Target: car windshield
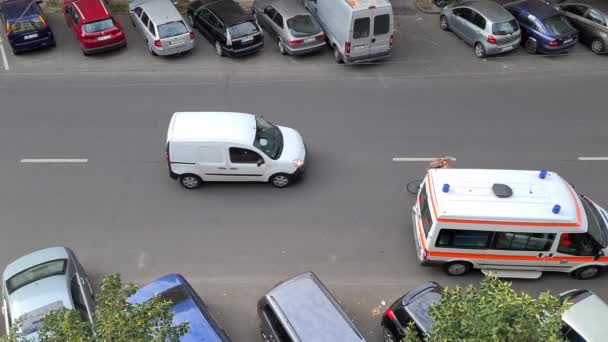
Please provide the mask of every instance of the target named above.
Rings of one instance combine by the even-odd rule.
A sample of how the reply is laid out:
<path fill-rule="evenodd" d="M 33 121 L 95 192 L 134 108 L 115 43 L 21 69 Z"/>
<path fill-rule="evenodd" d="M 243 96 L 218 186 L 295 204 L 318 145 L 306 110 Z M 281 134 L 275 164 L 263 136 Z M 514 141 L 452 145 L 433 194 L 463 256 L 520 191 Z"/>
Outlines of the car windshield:
<path fill-rule="evenodd" d="M 114 27 L 114 23 L 111 17 L 103 20 L 84 24 L 82 29 L 86 32 L 91 33 L 98 32 L 110 29 Z"/>
<path fill-rule="evenodd" d="M 44 23 L 37 17 L 29 19 L 28 19 L 12 24 L 11 28 L 11 32 L 14 33 L 19 33 L 23 32 L 32 31 L 44 28 Z"/>
<path fill-rule="evenodd" d="M 560 15 L 555 16 L 551 17 L 544 20 L 543 21 L 544 26 L 548 29 L 550 34 L 557 35 L 561 35 L 573 32 L 574 28 L 570 24 L 564 17 Z"/>
<path fill-rule="evenodd" d="M 158 26 L 158 31 L 160 39 L 168 38 L 188 33 L 188 30 L 186 26 L 183 21 L 174 21 L 176 22 L 171 22 L 164 24 Z"/>
<path fill-rule="evenodd" d="M 24 336 L 31 335 L 40 329 L 42 325 L 44 316 L 49 312 L 59 310 L 64 308 L 62 301 L 57 301 L 50 304 L 44 306 L 35 310 L 29 312 L 23 315 L 18 319 L 22 319 L 21 332 Z"/>
<path fill-rule="evenodd" d="M 59 275 L 63 275 L 66 271 L 67 259 L 59 259 L 39 264 L 29 268 L 13 276 L 6 281 L 6 288 L 8 293 L 10 294 L 19 289 L 29 284 L 51 276 Z"/>
<path fill-rule="evenodd" d="M 588 228 L 588 232 L 602 247 L 606 248 L 608 245 L 608 229 L 602 215 L 594 204 L 590 200 L 583 196 L 580 196 L 587 218 Z"/>
<path fill-rule="evenodd" d="M 292 36 L 297 37 L 304 37 L 316 34 L 321 31 L 320 27 L 315 22 L 310 15 L 297 15 L 287 20 L 287 26 Z"/>
<path fill-rule="evenodd" d="M 231 38 L 235 39 L 243 37 L 249 35 L 254 34 L 258 32 L 258 28 L 257 27 L 253 22 L 247 21 L 248 22 L 243 22 L 235 25 L 228 28 L 228 32 Z"/>
<path fill-rule="evenodd" d="M 272 159 L 277 159 L 280 155 L 282 151 L 283 143 L 283 138 L 281 133 L 279 129 L 274 125 L 268 122 L 261 117 L 256 117 L 256 133 L 254 141 L 254 146 L 258 148 Z"/>
<path fill-rule="evenodd" d="M 161 299 L 165 301 L 169 301 L 175 305 L 189 299 L 189 297 L 186 291 L 182 285 L 178 285 L 167 290 L 158 295 L 162 298 Z"/>
<path fill-rule="evenodd" d="M 518 25 L 516 21 L 517 20 L 511 20 L 511 21 L 493 24 L 492 29 L 493 34 L 498 35 L 502 35 L 511 34 L 517 31 L 518 29 Z"/>

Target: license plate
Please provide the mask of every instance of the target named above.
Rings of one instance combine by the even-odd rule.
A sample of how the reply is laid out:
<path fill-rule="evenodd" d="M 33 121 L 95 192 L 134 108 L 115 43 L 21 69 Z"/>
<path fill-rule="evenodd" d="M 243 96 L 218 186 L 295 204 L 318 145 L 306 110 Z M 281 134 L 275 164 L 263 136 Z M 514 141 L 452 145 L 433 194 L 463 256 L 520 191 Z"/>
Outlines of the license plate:
<path fill-rule="evenodd" d="M 104 35 L 106 36 L 101 36 L 96 39 L 99 41 L 107 40 L 111 38 L 111 35 Z"/>
<path fill-rule="evenodd" d="M 248 42 L 252 41 L 254 37 L 252 36 L 248 37 L 246 37 L 241 40 L 241 42 L 245 43 Z"/>
<path fill-rule="evenodd" d="M 173 40 L 175 41 L 171 41 L 170 44 L 170 45 L 174 46 L 175 45 L 179 45 L 184 43 L 184 41 L 182 40 Z"/>
<path fill-rule="evenodd" d="M 37 38 L 38 36 L 38 34 L 36 33 L 34 34 L 32 34 L 24 36 L 24 39 L 27 39 L 25 40 L 30 39 Z"/>
<path fill-rule="evenodd" d="M 571 38 L 567 39 L 562 42 L 565 44 L 572 42 L 574 40 Z"/>
<path fill-rule="evenodd" d="M 313 42 L 317 39 L 314 37 L 310 37 L 312 38 L 308 38 L 304 40 L 304 43 L 308 43 Z"/>

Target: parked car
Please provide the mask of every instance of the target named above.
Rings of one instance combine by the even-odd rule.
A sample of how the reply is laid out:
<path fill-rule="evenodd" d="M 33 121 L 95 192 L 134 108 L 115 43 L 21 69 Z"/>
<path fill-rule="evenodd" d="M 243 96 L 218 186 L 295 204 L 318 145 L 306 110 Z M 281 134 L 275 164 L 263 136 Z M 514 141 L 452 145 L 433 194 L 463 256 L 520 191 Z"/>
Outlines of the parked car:
<path fill-rule="evenodd" d="M 260 320 L 261 334 L 263 342 L 311 342 L 321 341 L 344 342 L 365 342 L 364 338 L 322 282 L 311 272 L 306 272 L 294 276 L 276 285 L 263 297 L 258 301 L 258 313 Z"/>
<path fill-rule="evenodd" d="M 561 15 L 558 11 L 549 5 L 538 0 L 528 0 L 511 4 L 506 7 L 509 12 L 516 18 L 522 30 L 522 41 L 527 52 L 531 54 L 539 53 L 550 54 L 556 54 L 568 52 L 576 45 L 578 38 L 578 33 L 565 17 Z"/>
<path fill-rule="evenodd" d="M 568 19 L 571 24 L 579 31 L 579 40 L 583 43 L 589 46 L 594 53 L 603 53 L 607 52 L 608 42 L 608 4 L 605 0 L 599 1 L 586 0 L 585 3 L 570 1 L 557 5 L 556 9 Z"/>
<path fill-rule="evenodd" d="M 334 53 L 334 58 L 337 63 L 361 63 L 374 61 L 389 57 L 394 42 L 393 29 L 394 24 L 392 5 L 388 0 L 305 0 L 305 6 L 320 24 L 326 36 L 327 41 Z"/>
<path fill-rule="evenodd" d="M 44 47 L 54 47 L 56 44 L 53 34 L 43 14 L 38 2 L 34 3 L 30 0 L 9 0 L 4 2 L 0 2 L 0 18 L 4 26 L 7 39 L 14 54 L 32 50 Z"/>
<path fill-rule="evenodd" d="M 469 1 L 458 2 L 444 7 L 440 16 L 440 27 L 444 30 L 450 30 L 459 36 L 466 42 L 474 47 L 474 52 L 477 57 L 481 58 L 506 52 L 516 49 L 520 43 L 521 39 L 521 32 L 515 18 L 506 10 L 495 2 L 487 0 L 473 0 Z"/>
<path fill-rule="evenodd" d="M 118 21 L 115 20 L 107 8 L 103 0 L 64 0 L 64 13 L 67 24 L 72 30 L 82 49 L 84 55 L 88 55 L 105 51 L 121 48 L 126 46 L 126 39 L 122 28 Z"/>
<path fill-rule="evenodd" d="M 2 275 L 2 312 L 4 316 L 6 332 L 17 320 L 22 319 L 21 333 L 29 338 L 35 338 L 42 323 L 43 316 L 50 311 L 65 308 L 78 310 L 83 321 L 91 321 L 94 310 L 93 294 L 89 280 L 83 268 L 73 252 L 65 247 L 51 247 L 34 252 L 15 260 L 6 267 Z"/>
<path fill-rule="evenodd" d="M 188 189 L 198 188 L 205 182 L 269 182 L 274 186 L 280 188 L 286 187 L 299 178 L 304 172 L 306 152 L 302 136 L 294 129 L 272 124 L 260 116 L 243 113 L 213 112 L 174 112 L 169 125 L 167 136 L 167 161 L 171 177 L 180 181 L 181 185 Z"/>
<path fill-rule="evenodd" d="M 187 12 L 189 24 L 194 28 L 198 29 L 210 42 L 214 44 L 217 54 L 221 56 L 241 56 L 254 53 L 260 50 L 264 46 L 263 36 L 261 30 L 250 13 L 246 13 L 240 6 L 231 0 L 195 0 L 188 5 Z"/>
<path fill-rule="evenodd" d="M 129 13 L 132 24 L 144 39 L 149 51 L 152 55 L 160 55 L 165 56 L 183 53 L 191 50 L 194 46 L 195 35 L 185 22 L 175 6 L 170 2 L 166 0 L 137 0 L 129 2 Z"/>
<path fill-rule="evenodd" d="M 281 54 L 299 55 L 318 51 L 325 46 L 325 36 L 320 26 L 305 8 L 302 3 L 297 0 L 255 0 L 253 6 L 253 15 L 257 24 L 269 33 L 269 34 L 275 41 Z"/>
<path fill-rule="evenodd" d="M 584 289 L 576 289 L 565 292 L 560 295 L 560 299 L 570 301 L 571 307 L 562 314 L 562 334 L 566 341 L 575 342 L 600 342 L 605 341 L 608 330 L 604 324 L 608 319 L 608 304 L 592 292 Z"/>
<path fill-rule="evenodd" d="M 430 331 L 434 322 L 433 318 L 429 314 L 431 306 L 437 304 L 441 298 L 443 287 L 432 281 L 423 284 L 409 291 L 395 302 L 387 309 L 382 317 L 381 324 L 383 331 L 383 335 L 385 342 L 399 342 L 405 338 L 405 329 L 410 322 L 413 322 L 415 330 L 421 338 Z"/>
<path fill-rule="evenodd" d="M 128 300 L 129 303 L 136 304 L 141 304 L 147 302 L 155 296 L 159 296 L 164 300 L 172 302 L 171 310 L 174 314 L 172 324 L 177 325 L 185 322 L 189 323 L 189 330 L 185 335 L 180 337 L 180 342 L 197 342 L 201 341 L 210 342 L 230 342 L 231 340 L 211 312 L 206 304 L 194 290 L 184 277 L 178 274 L 168 274 L 138 289 Z"/>

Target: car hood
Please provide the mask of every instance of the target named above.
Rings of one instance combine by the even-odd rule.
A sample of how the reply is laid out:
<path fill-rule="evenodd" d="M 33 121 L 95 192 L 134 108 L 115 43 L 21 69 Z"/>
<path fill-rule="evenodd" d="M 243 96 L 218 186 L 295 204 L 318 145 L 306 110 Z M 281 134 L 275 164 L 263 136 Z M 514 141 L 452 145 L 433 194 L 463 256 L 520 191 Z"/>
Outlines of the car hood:
<path fill-rule="evenodd" d="M 279 158 L 280 161 L 291 162 L 296 159 L 305 160 L 306 152 L 303 140 L 301 135 L 295 130 L 291 128 L 282 126 L 277 126 L 280 130 L 283 136 L 283 149 L 281 154 Z"/>
<path fill-rule="evenodd" d="M 56 302 L 60 302 L 62 306 L 69 309 L 73 308 L 70 298 L 70 293 L 67 287 L 67 280 L 65 276 L 52 276 L 24 286 L 9 295 L 9 305 L 13 321 L 21 316 Z"/>

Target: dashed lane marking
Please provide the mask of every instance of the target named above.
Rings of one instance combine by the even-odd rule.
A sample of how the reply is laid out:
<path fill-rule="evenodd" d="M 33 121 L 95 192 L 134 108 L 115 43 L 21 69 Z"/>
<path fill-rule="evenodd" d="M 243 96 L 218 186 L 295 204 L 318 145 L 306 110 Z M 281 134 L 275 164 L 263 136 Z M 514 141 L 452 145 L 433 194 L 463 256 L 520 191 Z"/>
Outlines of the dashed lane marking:
<path fill-rule="evenodd" d="M 394 157 L 392 160 L 395 162 L 424 162 L 431 161 L 437 158 L 438 157 Z M 452 161 L 456 161 L 456 158 L 452 157 L 446 157 Z"/>
<path fill-rule="evenodd" d="M 44 159 L 40 158 L 34 159 L 29 159 L 25 158 L 20 160 L 21 163 L 87 163 L 89 159 L 64 159 L 60 158 L 56 159 Z"/>

